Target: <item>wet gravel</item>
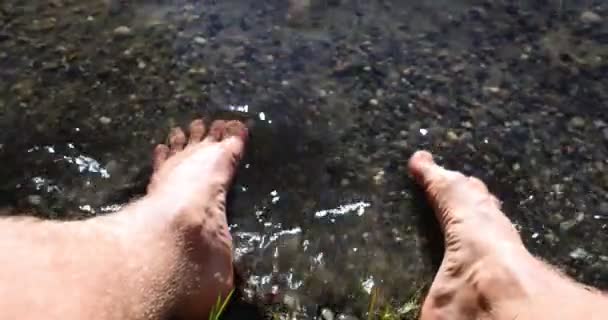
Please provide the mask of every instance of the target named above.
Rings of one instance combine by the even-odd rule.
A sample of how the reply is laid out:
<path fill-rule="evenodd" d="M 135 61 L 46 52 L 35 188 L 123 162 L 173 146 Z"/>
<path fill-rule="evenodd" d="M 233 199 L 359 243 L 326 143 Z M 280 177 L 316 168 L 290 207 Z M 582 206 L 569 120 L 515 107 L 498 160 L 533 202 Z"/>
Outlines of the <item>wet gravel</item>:
<path fill-rule="evenodd" d="M 433 150 L 442 164 L 482 178 L 502 200 L 507 213 L 519 227 L 530 250 L 581 281 L 608 290 L 608 115 L 608 7 L 601 1 L 430 1 L 246 1 L 105 1 L 57 0 L 43 2 L 6 0 L 0 3 L 0 143 L 0 205 L 10 208 L 26 208 L 42 216 L 69 220 L 107 212 L 143 192 L 149 172 L 150 149 L 164 140 L 170 126 L 186 124 L 193 116 L 240 118 L 251 124 L 253 138 L 232 195 L 230 215 L 243 282 L 243 296 L 271 304 L 276 302 L 306 318 L 332 310 L 337 317 L 363 316 L 366 310 L 372 286 L 380 289 L 386 302 L 399 304 L 431 279 L 439 252 L 433 245 L 422 198 L 403 171 L 407 157 L 420 147 Z"/>

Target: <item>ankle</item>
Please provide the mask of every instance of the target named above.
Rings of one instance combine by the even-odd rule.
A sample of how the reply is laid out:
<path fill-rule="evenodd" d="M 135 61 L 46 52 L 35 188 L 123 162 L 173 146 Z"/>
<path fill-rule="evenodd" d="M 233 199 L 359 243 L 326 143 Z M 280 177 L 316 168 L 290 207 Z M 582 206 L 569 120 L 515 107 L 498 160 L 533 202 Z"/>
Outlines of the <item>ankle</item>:
<path fill-rule="evenodd" d="M 481 296 L 493 306 L 501 304 L 506 301 L 525 301 L 531 298 L 539 288 L 543 286 L 538 277 L 539 267 L 536 260 L 524 247 L 514 246 L 504 246 L 498 251 L 483 258 L 473 265 L 469 279 Z"/>

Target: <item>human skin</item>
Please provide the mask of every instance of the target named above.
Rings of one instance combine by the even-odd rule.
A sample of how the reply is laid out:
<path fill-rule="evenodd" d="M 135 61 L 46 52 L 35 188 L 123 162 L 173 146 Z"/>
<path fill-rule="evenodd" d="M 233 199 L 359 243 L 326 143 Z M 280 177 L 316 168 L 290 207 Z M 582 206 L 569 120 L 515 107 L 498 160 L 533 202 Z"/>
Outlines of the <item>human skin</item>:
<path fill-rule="evenodd" d="M 201 319 L 207 315 L 213 303 L 233 289 L 232 243 L 225 216 L 226 194 L 246 141 L 247 129 L 239 122 L 214 121 L 208 133 L 201 119 L 191 122 L 188 138 L 180 128 L 171 132 L 168 146 L 159 144 L 154 151 L 154 172 L 146 195 L 116 213 L 83 221 L 61 222 L 22 217 L 0 219 L 0 319 L 129 319 L 165 319 L 172 316 L 182 319 Z M 532 256 L 525 248 L 517 232 L 500 209 L 500 204 L 481 181 L 437 166 L 428 152 L 417 152 L 409 161 L 409 172 L 424 187 L 445 235 L 446 250 L 443 262 L 422 308 L 421 320 L 450 319 L 525 319 L 608 319 L 608 299 L 597 291 L 575 283 Z"/>
<path fill-rule="evenodd" d="M 449 171 L 435 164 L 430 153 L 422 151 L 414 154 L 409 161 L 409 172 L 424 189 L 440 224 L 444 235 L 445 251 L 444 258 L 421 310 L 421 320 L 449 319 L 453 320 L 468 319 L 519 320 L 552 319 L 568 320 L 581 319 L 608 319 L 608 297 L 596 290 L 576 283 L 529 253 L 513 225 L 500 209 L 500 201 L 490 193 L 483 182 L 475 178 L 465 176 L 459 172 Z"/>
<path fill-rule="evenodd" d="M 135 201 L 116 213 L 83 221 L 64 222 L 46 221 L 26 217 L 0 219 L 0 302 L 0 319 L 164 319 L 172 315 L 182 319 L 203 319 L 219 296 L 225 296 L 233 287 L 232 242 L 225 215 L 225 199 L 236 165 L 242 154 L 248 130 L 239 122 L 215 121 L 207 135 L 203 121 L 197 119 L 190 126 L 188 139 L 181 129 L 174 129 L 170 135 L 169 146 L 158 145 L 154 152 L 154 171 L 146 196 Z"/>

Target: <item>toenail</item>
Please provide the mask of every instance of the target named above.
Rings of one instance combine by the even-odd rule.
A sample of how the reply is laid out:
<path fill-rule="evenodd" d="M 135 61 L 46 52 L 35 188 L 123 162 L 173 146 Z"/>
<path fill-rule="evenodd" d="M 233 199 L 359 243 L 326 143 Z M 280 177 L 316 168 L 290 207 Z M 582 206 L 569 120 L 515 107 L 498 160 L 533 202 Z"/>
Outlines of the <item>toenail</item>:
<path fill-rule="evenodd" d="M 222 120 L 217 120 L 212 123 L 212 125 L 209 134 L 209 136 L 215 140 L 221 140 L 223 136 L 224 128 L 226 123 Z"/>
<path fill-rule="evenodd" d="M 225 125 L 224 132 L 224 136 L 237 136 L 243 139 L 247 138 L 248 132 L 247 128 L 242 122 L 236 121 L 230 121 Z"/>

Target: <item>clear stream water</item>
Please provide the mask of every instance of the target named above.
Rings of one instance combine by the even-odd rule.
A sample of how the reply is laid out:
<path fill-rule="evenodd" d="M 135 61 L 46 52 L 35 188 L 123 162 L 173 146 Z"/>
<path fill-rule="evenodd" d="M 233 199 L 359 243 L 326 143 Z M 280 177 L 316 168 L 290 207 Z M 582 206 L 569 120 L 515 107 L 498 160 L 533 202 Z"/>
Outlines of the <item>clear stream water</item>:
<path fill-rule="evenodd" d="M 420 1 L 290 0 L 163 1 L 75 0 L 29 1 L 5 0 L 0 5 L 0 177 L 0 204 L 8 214 L 25 209 L 44 217 L 72 219 L 110 213 L 144 191 L 150 171 L 150 152 L 154 144 L 163 141 L 172 125 L 185 125 L 192 117 L 243 119 L 251 126 L 252 138 L 230 198 L 229 216 L 244 297 L 263 304 L 279 306 L 280 314 L 308 318 L 341 314 L 343 318 L 365 316 L 372 290 L 378 289 L 380 303 L 399 307 L 430 281 L 441 255 L 432 218 L 421 195 L 403 171 L 407 157 L 418 148 L 432 149 L 444 165 L 484 178 L 501 199 L 532 251 L 588 284 L 608 289 L 608 116 L 608 8 L 603 1 Z"/>

